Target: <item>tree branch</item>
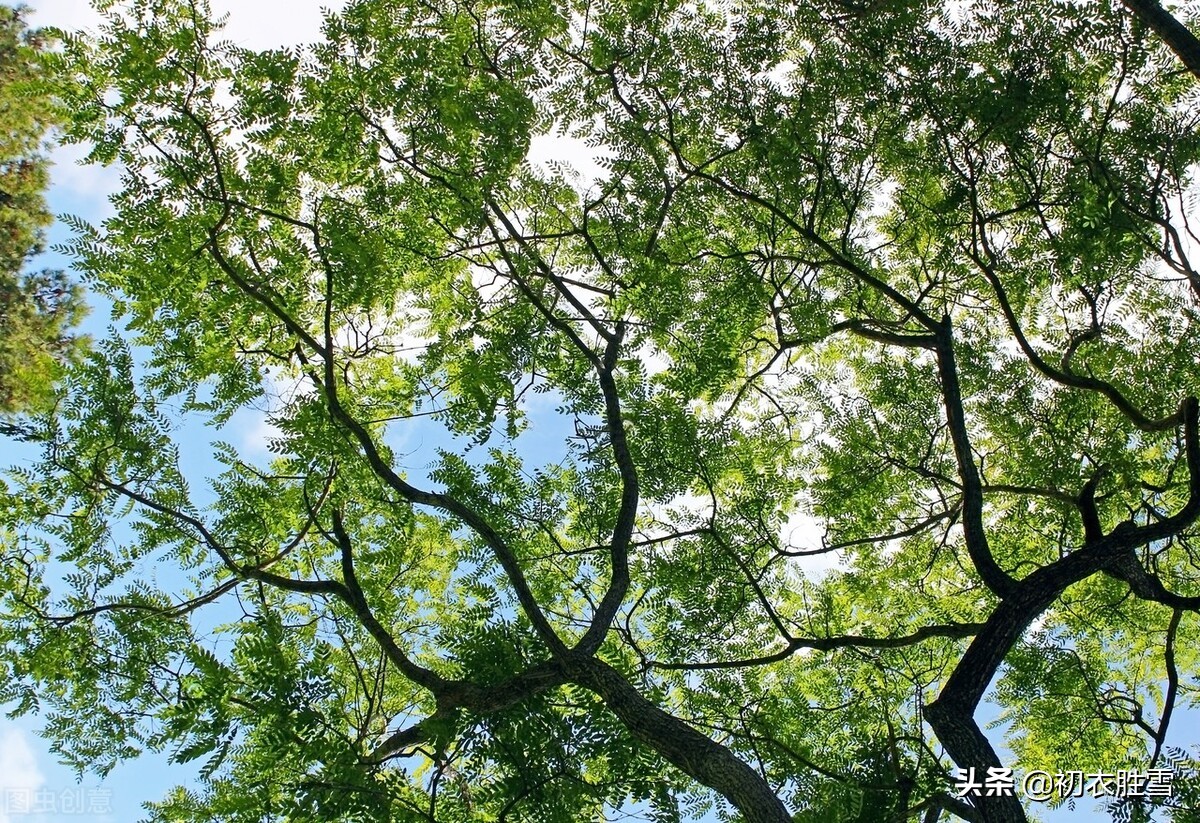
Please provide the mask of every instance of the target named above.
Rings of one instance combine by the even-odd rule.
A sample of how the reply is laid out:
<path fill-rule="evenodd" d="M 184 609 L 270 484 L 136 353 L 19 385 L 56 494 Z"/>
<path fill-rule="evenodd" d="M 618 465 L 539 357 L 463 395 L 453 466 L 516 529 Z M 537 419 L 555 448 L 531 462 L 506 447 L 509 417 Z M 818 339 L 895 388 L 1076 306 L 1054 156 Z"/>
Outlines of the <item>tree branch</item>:
<path fill-rule="evenodd" d="M 1158 34 L 1193 75 L 1200 78 L 1200 40 L 1174 16 L 1165 10 L 1157 0 L 1122 0 L 1125 6 L 1145 25 Z"/>

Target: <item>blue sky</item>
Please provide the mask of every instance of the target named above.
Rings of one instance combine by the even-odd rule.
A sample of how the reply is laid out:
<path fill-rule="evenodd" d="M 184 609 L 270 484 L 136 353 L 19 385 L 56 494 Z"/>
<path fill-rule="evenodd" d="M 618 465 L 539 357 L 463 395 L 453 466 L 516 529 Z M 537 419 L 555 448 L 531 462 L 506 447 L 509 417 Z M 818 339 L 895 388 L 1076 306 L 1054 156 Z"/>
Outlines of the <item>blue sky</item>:
<path fill-rule="evenodd" d="M 143 814 L 142 803 L 161 799 L 172 786 L 189 783 L 198 764 L 172 765 L 163 757 L 150 755 L 118 766 L 104 781 L 88 773 L 79 781 L 73 770 L 59 765 L 47 742 L 38 737 L 42 720 L 34 715 L 11 720 L 0 715 L 0 823 L 112 823 L 137 820 Z M 215 14 L 229 13 L 224 34 L 237 44 L 252 48 L 270 48 L 310 42 L 319 38 L 323 8 L 340 8 L 346 0 L 259 0 L 240 4 L 227 0 L 211 0 Z M 113 212 L 107 197 L 119 186 L 119 169 L 81 165 L 82 151 L 75 146 L 55 149 L 49 203 L 55 215 L 73 214 L 96 226 Z M 86 0 L 33 0 L 29 24 L 67 29 L 95 29 L 100 19 Z M 264 416 L 248 410 L 237 414 L 218 436 L 239 448 L 247 459 L 265 459 L 272 430 Z M 435 425 L 419 422 L 406 430 L 401 448 L 413 478 L 419 479 L 437 447 L 448 444 Z M 573 162 L 584 175 L 594 176 L 598 168 L 592 156 L 579 153 L 583 145 L 569 140 L 539 139 L 533 150 L 535 160 Z M 210 464 L 209 441 L 214 433 L 191 428 L 181 433 L 195 432 L 195 442 L 181 441 L 185 473 L 201 478 Z M 94 303 L 83 330 L 97 338 L 106 337 L 111 320 L 107 306 Z M 70 269 L 70 260 L 49 251 L 36 265 Z M 70 230 L 59 221 L 49 231 L 50 246 L 70 240 Z M 20 463 L 23 455 L 9 451 Z"/>
<path fill-rule="evenodd" d="M 41 722 L 36 716 L 10 720 L 0 717 L 0 823 L 127 823 L 143 816 L 142 803 L 160 799 L 171 786 L 188 782 L 197 765 L 173 766 L 160 757 L 148 756 L 118 766 L 104 781 L 87 773 L 79 782 L 73 771 L 58 764 L 47 743 L 37 735 Z M 224 0 L 212 0 L 216 13 L 230 12 L 226 31 L 231 40 L 248 47 L 268 48 L 310 41 L 320 37 L 321 7 L 341 6 L 344 0 L 260 0 L 239 4 Z M 118 170 L 82 166 L 77 162 L 83 152 L 73 148 L 55 150 L 49 203 L 56 214 L 74 214 L 96 225 L 112 212 L 107 199 L 120 182 Z M 75 29 L 95 27 L 99 19 L 86 0 L 33 0 L 30 24 Z M 250 454 L 265 452 L 265 439 L 269 434 L 261 419 L 247 414 L 236 419 L 221 435 Z M 86 323 L 86 331 L 94 336 L 104 336 L 110 320 L 107 308 L 96 305 Z M 51 244 L 70 239 L 67 228 L 59 222 L 50 231 Z M 68 269 L 69 261 L 51 253 L 40 264 Z M 207 442 L 195 444 L 195 460 L 202 461 L 208 448 Z"/>

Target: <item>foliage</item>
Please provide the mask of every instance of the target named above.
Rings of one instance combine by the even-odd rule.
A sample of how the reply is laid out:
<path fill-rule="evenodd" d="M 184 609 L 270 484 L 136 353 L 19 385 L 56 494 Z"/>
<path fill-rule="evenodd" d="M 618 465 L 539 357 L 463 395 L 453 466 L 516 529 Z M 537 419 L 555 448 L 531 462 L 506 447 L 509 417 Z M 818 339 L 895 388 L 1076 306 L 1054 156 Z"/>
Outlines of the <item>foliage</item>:
<path fill-rule="evenodd" d="M 83 313 L 81 294 L 61 271 L 23 272 L 26 261 L 42 250 L 42 232 L 52 221 L 43 196 L 48 183 L 47 162 L 41 150 L 47 131 L 58 120 L 52 88 L 41 64 L 40 52 L 46 47 L 42 33 L 28 31 L 23 21 L 24 8 L 0 5 L 0 414 L 43 410 L 53 400 L 53 380 L 62 365 L 80 352 L 82 343 L 69 332 Z"/>
<path fill-rule="evenodd" d="M 255 53 L 223 41 L 202 3 L 138 0 L 116 6 L 97 37 L 66 35 L 56 63 L 72 139 L 125 170 L 114 217 L 75 240 L 77 266 L 113 303 L 122 329 L 70 372 L 65 401 L 44 421 L 42 462 L 13 471 L 3 493 L 3 697 L 45 713 L 65 759 L 101 771 L 141 750 L 196 764 L 202 782 L 149 808 L 150 820 L 599 821 L 632 812 L 653 820 L 1025 820 L 1030 809 L 1016 796 L 955 797 L 953 769 L 1146 770 L 1174 758 L 1179 713 L 1197 700 L 1200 338 L 1190 187 L 1200 152 L 1196 83 L 1133 14 L 1109 3 L 621 3 L 357 1 L 328 19 L 320 45 Z M 209 468 L 198 468 L 196 422 L 218 429 L 256 409 L 273 428 L 268 462 L 218 441 Z M 600 167 L 594 178 L 530 159 L 550 136 L 584 145 Z M 1146 803 L 1115 808 L 1128 818 L 1173 812 Z M 425 437 L 439 448 L 424 466 L 407 452 Z M 1004 752 L 980 728 L 992 718 L 1003 726 Z"/>

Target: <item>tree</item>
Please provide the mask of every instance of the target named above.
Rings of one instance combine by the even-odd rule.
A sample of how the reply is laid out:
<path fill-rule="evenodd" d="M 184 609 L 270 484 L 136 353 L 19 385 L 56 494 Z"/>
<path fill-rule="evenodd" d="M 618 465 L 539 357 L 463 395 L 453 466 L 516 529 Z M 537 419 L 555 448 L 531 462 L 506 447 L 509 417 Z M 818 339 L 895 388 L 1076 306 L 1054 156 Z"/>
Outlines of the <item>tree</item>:
<path fill-rule="evenodd" d="M 22 17 L 25 9 L 0 5 L 0 414 L 43 410 L 53 399 L 53 380 L 61 364 L 79 353 L 82 341 L 69 332 L 83 314 L 81 292 L 59 271 L 23 272 L 27 260 L 43 250 L 43 231 L 52 221 L 43 195 L 48 183 L 47 162 L 42 150 L 47 131 L 56 122 L 53 95 L 40 64 L 39 51 L 45 47 L 41 33 L 28 31 Z"/>
<path fill-rule="evenodd" d="M 128 324 L 70 373 L 67 398 L 46 422 L 42 463 L 13 473 L 4 492 L 6 697 L 42 711 L 65 759 L 100 771 L 145 748 L 202 763 L 203 791 L 178 791 L 150 809 L 150 820 L 592 820 L 624 808 L 658 820 L 696 819 L 712 808 L 741 821 L 906 820 L 1026 821 L 1032 803 L 1002 793 L 957 795 L 952 770 L 1143 771 L 1186 759 L 1169 719 L 1197 695 L 1200 339 L 1189 188 L 1199 155 L 1196 83 L 1134 15 L 1110 4 L 651 3 L 357 2 L 327 20 L 324 42 L 304 51 L 250 52 L 221 41 L 202 4 L 155 0 L 113 11 L 97 39 L 67 36 L 60 61 L 72 138 L 126 171 L 112 220 L 81 231 L 74 254 Z M 245 408 L 263 408 L 276 430 L 268 466 L 219 443 L 206 480 L 183 456 L 182 416 L 220 427 Z M 527 162 L 532 139 L 549 132 L 585 141 L 604 169 L 595 182 Z M 1155 797 L 1114 800 L 1118 818 L 1192 812 Z M 404 435 L 438 429 L 441 447 L 430 465 L 410 465 Z M 1003 723 L 1008 752 L 980 729 L 992 717 Z"/>

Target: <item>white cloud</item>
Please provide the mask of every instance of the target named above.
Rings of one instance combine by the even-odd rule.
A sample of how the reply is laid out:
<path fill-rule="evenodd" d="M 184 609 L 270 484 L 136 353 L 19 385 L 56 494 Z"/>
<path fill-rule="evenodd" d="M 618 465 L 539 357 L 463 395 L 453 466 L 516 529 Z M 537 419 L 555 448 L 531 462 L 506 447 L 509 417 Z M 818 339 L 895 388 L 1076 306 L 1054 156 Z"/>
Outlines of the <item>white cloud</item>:
<path fill-rule="evenodd" d="M 222 38 L 247 48 L 264 49 L 314 42 L 320 39 L 324 14 L 323 9 L 340 10 L 348 0 L 275 0 L 237 3 L 233 0 L 212 0 L 212 12 L 215 18 L 229 12 Z M 61 146 L 52 151 L 54 189 L 51 193 L 55 208 L 82 215 L 95 225 L 114 214 L 108 197 L 120 188 L 120 169 L 116 166 L 103 167 L 81 163 L 87 152 L 83 146 Z M 99 31 L 102 19 L 88 0 L 34 0 L 28 23 L 36 27 L 55 27 L 67 30 Z"/>
<path fill-rule="evenodd" d="M 233 436 L 232 444 L 239 448 L 247 459 L 261 458 L 270 455 L 270 442 L 282 436 L 282 432 L 273 421 L 274 416 L 298 398 L 312 396 L 316 390 L 306 378 L 288 374 L 278 368 L 267 368 L 263 376 L 263 394 L 260 403 L 246 406 L 235 413 L 222 430 Z"/>
<path fill-rule="evenodd" d="M 214 18 L 229 13 L 223 37 L 245 48 L 266 49 L 317 41 L 321 37 L 322 9 L 341 10 L 347 0 L 257 0 L 239 3 L 232 0 L 213 0 L 211 4 Z M 29 20 L 34 26 L 51 26 L 71 30 L 85 29 L 96 30 L 102 20 L 87 0 L 33 0 L 34 13 Z"/>
<path fill-rule="evenodd" d="M 33 14 L 28 19 L 31 25 L 39 27 L 51 26 L 64 29 L 95 29 L 100 19 L 88 0 L 35 0 L 32 4 Z"/>
<path fill-rule="evenodd" d="M 784 524 L 781 535 L 784 545 L 794 551 L 819 551 L 824 545 L 825 530 L 820 521 L 804 510 L 796 510 Z M 827 551 L 797 557 L 791 562 L 809 578 L 819 579 L 831 571 L 845 569 L 847 565 L 841 553 L 836 551 Z"/>
<path fill-rule="evenodd" d="M 0 799 L 8 801 L 0 804 L 0 823 L 14 823 L 7 812 L 19 810 L 21 801 L 26 798 L 32 798 L 34 794 L 44 783 L 44 777 L 38 767 L 34 750 L 30 745 L 24 732 L 18 728 L 10 726 L 0 730 Z"/>
<path fill-rule="evenodd" d="M 527 159 L 531 165 L 548 171 L 557 166 L 567 166 L 577 175 L 581 190 L 587 191 L 608 174 L 602 163 L 606 153 L 603 149 L 587 145 L 586 141 L 573 136 L 553 133 L 532 136 Z"/>
<path fill-rule="evenodd" d="M 282 435 L 281 430 L 270 421 L 267 413 L 256 409 L 244 409 L 236 413 L 227 427 L 236 433 L 238 444 L 248 457 L 264 457 L 270 454 L 270 442 Z"/>
<path fill-rule="evenodd" d="M 263 1 L 235 3 L 230 0 L 216 0 L 213 4 L 214 15 L 230 12 L 224 34 L 229 40 L 242 47 L 261 50 L 314 42 L 321 39 L 321 27 L 324 17 L 324 9 L 338 11 L 346 5 L 346 0 L 307 0 Z"/>
<path fill-rule="evenodd" d="M 121 171 L 118 165 L 105 166 L 83 163 L 89 149 L 80 145 L 59 145 L 49 153 L 53 166 L 51 171 L 54 187 L 51 193 L 53 207 L 61 204 L 71 213 L 84 215 L 91 224 L 96 225 L 115 214 L 109 196 L 119 188 Z"/>

